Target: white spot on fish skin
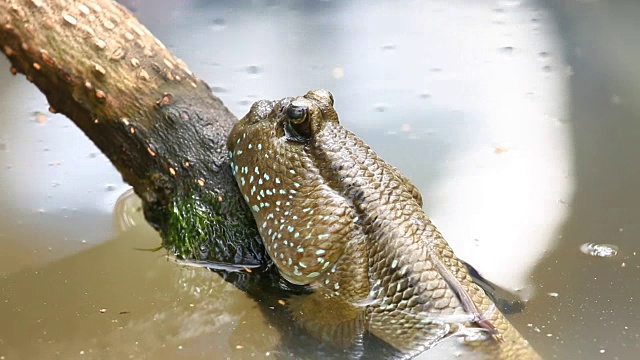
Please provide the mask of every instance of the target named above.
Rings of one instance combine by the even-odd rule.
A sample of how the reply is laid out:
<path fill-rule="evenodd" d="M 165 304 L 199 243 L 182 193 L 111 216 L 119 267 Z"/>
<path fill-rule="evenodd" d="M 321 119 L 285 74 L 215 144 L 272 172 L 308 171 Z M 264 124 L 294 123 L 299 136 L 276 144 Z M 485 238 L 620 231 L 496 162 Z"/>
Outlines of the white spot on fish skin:
<path fill-rule="evenodd" d="M 237 150 L 236 153 L 238 155 L 240 155 L 244 152 L 241 150 Z"/>
<path fill-rule="evenodd" d="M 284 254 L 282 253 L 280 253 L 279 256 L 281 259 L 284 259 Z"/>
<path fill-rule="evenodd" d="M 301 252 L 300 253 L 304 252 L 304 248 L 302 247 L 298 247 L 297 250 L 297 252 Z"/>
<path fill-rule="evenodd" d="M 298 238 L 300 234 L 298 233 L 300 232 L 296 232 L 294 235 L 294 238 Z"/>
<path fill-rule="evenodd" d="M 334 283 L 334 289 L 338 290 L 340 287 L 338 283 L 336 283 L 338 282 Z"/>
<path fill-rule="evenodd" d="M 317 238 L 321 240 L 329 237 L 329 234 L 321 234 L 316 237 L 319 237 Z"/>
<path fill-rule="evenodd" d="M 258 206 L 254 205 L 253 204 L 252 209 L 254 212 L 259 212 L 259 210 L 260 210 Z"/>
<path fill-rule="evenodd" d="M 290 188 L 289 193 L 294 194 L 298 193 L 297 192 L 296 190 L 291 189 Z"/>
<path fill-rule="evenodd" d="M 287 263 L 289 266 L 292 265 L 292 259 L 290 258 L 289 257 Z"/>
<path fill-rule="evenodd" d="M 250 194 L 253 195 L 254 195 L 255 191 L 256 191 L 256 187 L 254 186 L 253 185 L 250 191 Z"/>
<path fill-rule="evenodd" d="M 290 169 L 289 172 L 292 174 L 296 174 L 296 171 L 294 169 Z"/>
<path fill-rule="evenodd" d="M 288 226 L 287 229 L 289 232 L 293 232 L 294 231 L 294 227 L 290 226 Z"/>
<path fill-rule="evenodd" d="M 285 211 L 284 214 L 286 216 L 290 215 L 290 212 L 289 211 Z"/>
<path fill-rule="evenodd" d="M 245 186 L 246 182 L 244 177 L 241 177 L 241 186 Z"/>
<path fill-rule="evenodd" d="M 275 249 L 278 247 L 278 243 L 276 241 L 273 246 L 274 250 Z"/>
<path fill-rule="evenodd" d="M 396 268 L 398 264 L 398 261 L 394 259 L 391 265 L 392 268 Z"/>
<path fill-rule="evenodd" d="M 276 184 L 280 184 L 281 182 L 280 178 L 276 177 L 275 180 Z"/>
<path fill-rule="evenodd" d="M 306 264 L 303 262 L 299 262 L 299 265 L 303 268 L 307 268 Z"/>
<path fill-rule="evenodd" d="M 310 211 L 312 209 L 310 208 L 306 208 L 302 209 L 303 213 L 304 211 L 305 213 Z"/>
<path fill-rule="evenodd" d="M 292 218 L 293 220 L 297 220 L 298 218 L 295 214 Z"/>
<path fill-rule="evenodd" d="M 294 266 L 294 275 L 302 275 L 302 274 L 299 270 L 297 266 Z"/>
<path fill-rule="evenodd" d="M 315 252 L 316 255 L 320 255 L 325 254 L 326 251 L 324 249 L 320 249 Z"/>
<path fill-rule="evenodd" d="M 260 175 L 259 168 L 257 165 L 254 169 L 254 172 L 259 175 L 259 173 Z"/>
<path fill-rule="evenodd" d="M 279 206 L 281 205 L 281 201 L 279 199 L 277 202 L 276 200 L 276 205 Z"/>
<path fill-rule="evenodd" d="M 273 195 L 273 193 L 271 192 L 272 191 L 267 189 L 266 191 L 267 195 Z"/>
<path fill-rule="evenodd" d="M 267 217 L 267 219 L 273 219 L 274 217 L 273 213 L 269 213 Z"/>
<path fill-rule="evenodd" d="M 404 276 L 405 275 L 406 275 L 408 269 L 408 265 L 404 265 L 406 266 L 403 266 L 400 272 L 400 274 Z"/>
<path fill-rule="evenodd" d="M 259 180 L 258 178 L 258 184 L 261 185 L 263 184 L 263 181 L 261 177 Z"/>
<path fill-rule="evenodd" d="M 300 184 L 296 182 L 294 182 L 293 185 L 297 188 L 301 187 L 300 186 Z"/>
<path fill-rule="evenodd" d="M 243 168 L 242 166 L 242 172 L 245 174 L 249 173 L 248 172 L 248 167 L 244 166 Z"/>
<path fill-rule="evenodd" d="M 249 197 L 247 195 L 243 195 L 244 198 L 247 203 L 249 202 Z"/>
<path fill-rule="evenodd" d="M 259 192 L 260 196 L 263 197 L 265 196 L 264 193 L 265 192 L 261 189 Z"/>
<path fill-rule="evenodd" d="M 325 262 L 322 268 L 323 270 L 330 266 L 331 263 L 328 261 L 326 262 Z"/>
<path fill-rule="evenodd" d="M 234 152 L 230 151 L 228 153 L 229 158 L 232 159 L 233 157 L 233 153 Z"/>
<path fill-rule="evenodd" d="M 257 149 L 260 150 L 262 149 L 262 144 L 260 143 L 257 144 Z"/>
<path fill-rule="evenodd" d="M 324 263 L 325 260 L 323 259 L 325 258 L 319 257 L 318 256 L 317 261 L 320 263 Z"/>
<path fill-rule="evenodd" d="M 286 195 L 286 191 L 282 189 L 281 190 L 280 188 L 279 193 L 284 195 L 285 193 Z"/>
<path fill-rule="evenodd" d="M 266 228 L 267 227 L 267 223 L 265 220 L 262 224 L 262 228 Z"/>
<path fill-rule="evenodd" d="M 251 144 L 252 143 L 248 144 L 247 148 L 250 149 L 252 149 L 253 145 Z"/>
<path fill-rule="evenodd" d="M 264 175 L 264 179 L 267 180 L 271 179 L 270 178 L 270 177 L 266 172 Z"/>
<path fill-rule="evenodd" d="M 252 174 L 249 179 L 249 182 L 252 183 L 254 182 L 254 178 Z"/>
<path fill-rule="evenodd" d="M 320 275 L 320 273 L 318 272 L 313 272 L 309 274 L 308 273 L 307 277 L 310 278 L 316 277 Z"/>
<path fill-rule="evenodd" d="M 328 285 L 330 283 L 330 279 L 326 279 L 325 281 L 326 282 L 324 283 Z"/>

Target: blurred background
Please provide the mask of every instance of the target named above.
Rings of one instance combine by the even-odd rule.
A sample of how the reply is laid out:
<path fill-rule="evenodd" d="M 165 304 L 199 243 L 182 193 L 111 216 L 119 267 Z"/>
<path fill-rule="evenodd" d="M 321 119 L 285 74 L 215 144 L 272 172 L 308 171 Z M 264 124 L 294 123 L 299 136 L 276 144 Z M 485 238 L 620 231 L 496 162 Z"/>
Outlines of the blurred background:
<path fill-rule="evenodd" d="M 640 267 L 638 238 L 640 234 L 640 164 L 637 159 L 640 142 L 640 73 L 636 65 L 640 52 L 640 2 L 629 0 L 523 0 L 324 1 L 169 1 L 131 0 L 122 2 L 199 77 L 203 78 L 238 117 L 245 115 L 253 101 L 305 94 L 306 90 L 322 88 L 332 91 L 342 123 L 367 141 L 384 159 L 401 169 L 422 190 L 426 210 L 457 253 L 487 278 L 527 300 L 525 311 L 510 318 L 545 359 L 635 359 L 640 348 Z M 23 76 L 11 77 L 8 61 L 2 56 L 0 80 L 0 264 L 0 359 L 104 359 L 108 358 L 203 359 L 286 357 L 277 350 L 281 335 L 251 300 L 212 272 L 175 265 L 162 252 L 141 251 L 159 246 L 161 238 L 143 221 L 137 201 L 112 165 L 66 117 L 49 113 L 45 98 Z M 313 353 L 290 355 L 313 358 Z"/>

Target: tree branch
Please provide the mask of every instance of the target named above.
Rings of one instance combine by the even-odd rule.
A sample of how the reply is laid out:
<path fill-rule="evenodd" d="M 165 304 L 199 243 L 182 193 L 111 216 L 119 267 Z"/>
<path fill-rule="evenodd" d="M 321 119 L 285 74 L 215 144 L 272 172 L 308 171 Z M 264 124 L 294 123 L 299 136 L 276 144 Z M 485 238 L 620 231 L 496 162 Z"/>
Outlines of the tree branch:
<path fill-rule="evenodd" d="M 22 73 L 46 95 L 52 111 L 65 114 L 104 152 L 143 201 L 147 219 L 161 232 L 165 247 L 185 258 L 248 264 L 264 264 L 267 260 L 252 218 L 237 189 L 229 169 L 226 146 L 227 135 L 236 119 L 202 80 L 198 78 L 122 6 L 110 0 L 75 1 L 1 0 L 0 5 L 0 50 L 11 60 L 13 73 Z"/>

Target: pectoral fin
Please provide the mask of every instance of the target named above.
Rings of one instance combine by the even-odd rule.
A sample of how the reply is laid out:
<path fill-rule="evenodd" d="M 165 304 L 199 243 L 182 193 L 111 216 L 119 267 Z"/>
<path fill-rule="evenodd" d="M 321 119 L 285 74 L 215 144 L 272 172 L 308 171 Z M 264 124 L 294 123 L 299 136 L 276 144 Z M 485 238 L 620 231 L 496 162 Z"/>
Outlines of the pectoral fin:
<path fill-rule="evenodd" d="M 524 308 L 524 303 L 518 296 L 507 290 L 491 282 L 483 277 L 473 266 L 462 260 L 459 260 L 464 264 L 473 280 L 478 286 L 480 286 L 496 305 L 501 312 L 505 314 L 513 314 L 522 312 Z"/>
<path fill-rule="evenodd" d="M 311 294 L 295 296 L 287 300 L 288 307 L 294 319 L 312 336 L 319 340 L 336 348 L 348 348 L 359 340 L 364 332 L 365 312 L 365 308 L 350 303 L 344 299 L 327 294 L 321 291 L 317 291 Z"/>

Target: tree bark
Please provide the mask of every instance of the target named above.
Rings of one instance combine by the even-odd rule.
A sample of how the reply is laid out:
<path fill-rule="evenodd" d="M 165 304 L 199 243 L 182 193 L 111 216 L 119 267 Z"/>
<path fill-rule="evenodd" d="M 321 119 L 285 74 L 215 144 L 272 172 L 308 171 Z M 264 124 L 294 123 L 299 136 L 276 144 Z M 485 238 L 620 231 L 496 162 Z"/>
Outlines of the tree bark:
<path fill-rule="evenodd" d="M 146 218 L 162 235 L 164 246 L 178 256 L 190 259 L 259 266 L 269 262 L 249 211 L 240 195 L 230 171 L 226 147 L 226 138 L 236 118 L 211 91 L 207 84 L 198 78 L 136 19 L 127 9 L 111 0 L 74 1 L 70 0 L 0 0 L 0 49 L 11 61 L 13 74 L 22 73 L 46 95 L 52 112 L 61 112 L 74 122 L 106 155 L 143 201 Z"/>

